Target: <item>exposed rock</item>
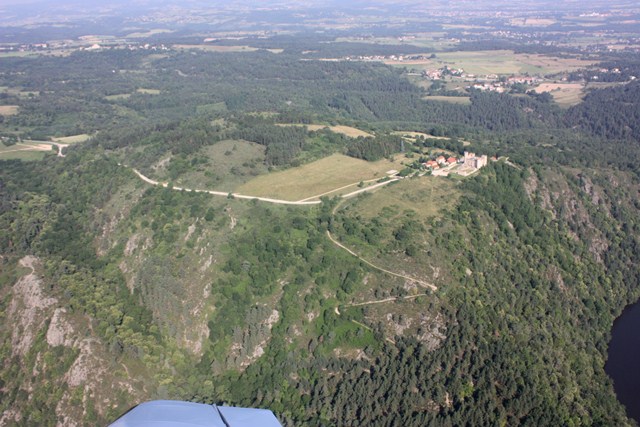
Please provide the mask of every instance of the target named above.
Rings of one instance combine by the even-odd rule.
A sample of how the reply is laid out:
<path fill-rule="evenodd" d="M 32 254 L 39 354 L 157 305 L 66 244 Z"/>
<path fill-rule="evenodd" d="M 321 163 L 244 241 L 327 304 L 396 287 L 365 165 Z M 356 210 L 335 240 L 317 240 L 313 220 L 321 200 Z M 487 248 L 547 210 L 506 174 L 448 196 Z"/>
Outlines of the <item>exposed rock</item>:
<path fill-rule="evenodd" d="M 30 256 L 20 260 L 19 265 L 32 270 L 17 281 L 13 287 L 7 314 L 13 321 L 6 326 L 10 331 L 13 356 L 20 359 L 20 366 L 25 375 L 19 388 L 29 394 L 57 367 L 47 363 L 47 348 L 40 351 L 31 359 L 25 357 L 32 348 L 36 338 L 45 331 L 45 325 L 50 322 L 44 337 L 49 347 L 61 346 L 76 349 L 78 354 L 71 366 L 63 376 L 51 379 L 57 389 L 64 390 L 58 401 L 55 412 L 60 425 L 69 426 L 82 425 L 90 400 L 97 414 L 103 415 L 117 403 L 112 397 L 128 392 L 133 397 L 140 396 L 142 387 L 132 379 L 121 380 L 114 377 L 110 362 L 112 356 L 106 356 L 103 344 L 93 336 L 89 317 L 69 316 L 65 308 L 59 306 L 57 300 L 48 295 L 41 278 L 37 276 L 35 270 L 39 262 L 37 258 Z M 18 424 L 22 423 L 22 415 L 18 410 L 9 409 L 0 415 L 0 426 Z M 78 403 L 78 392 L 82 398 L 82 403 Z"/>
<path fill-rule="evenodd" d="M 535 194 L 538 187 L 538 180 L 536 175 L 534 171 L 529 170 L 529 175 L 523 184 L 526 193 L 530 201 L 534 202 L 535 198 Z"/>
<path fill-rule="evenodd" d="M 248 311 L 247 318 L 247 323 L 248 327 L 244 329 L 237 328 L 234 332 L 234 341 L 231 347 L 230 355 L 228 359 L 228 365 L 235 366 L 244 369 L 255 361 L 264 354 L 264 350 L 271 338 L 271 331 L 273 327 L 280 319 L 280 312 L 274 309 L 270 310 L 265 306 L 255 306 Z"/>
<path fill-rule="evenodd" d="M 187 233 L 184 239 L 185 242 L 187 242 L 196 230 L 196 226 L 197 225 L 193 224 L 189 226 L 188 229 Z"/>
<path fill-rule="evenodd" d="M 0 418 L 0 426 L 5 426 L 10 425 L 14 423 L 19 423 L 22 419 L 22 414 L 18 410 L 12 409 L 6 409 L 2 414 Z"/>
<path fill-rule="evenodd" d="M 79 342 L 77 346 L 80 351 L 79 355 L 74 362 L 65 376 L 65 380 L 70 387 L 77 387 L 86 383 L 89 378 L 96 379 L 106 374 L 104 368 L 101 368 L 102 361 L 96 358 L 95 354 L 92 350 L 92 346 L 96 343 L 88 338 Z"/>
<path fill-rule="evenodd" d="M 74 332 L 73 328 L 69 322 L 64 317 L 66 310 L 63 308 L 57 308 L 54 313 L 51 319 L 48 331 L 47 332 L 46 339 L 48 344 L 53 347 L 62 345 L 70 348 L 72 344 L 72 336 Z"/>
<path fill-rule="evenodd" d="M 46 309 L 57 303 L 56 299 L 45 296 L 42 287 L 42 282 L 38 276 L 36 276 L 34 266 L 38 261 L 36 257 L 28 256 L 19 261 L 21 266 L 32 269 L 31 273 L 20 278 L 13 288 L 13 296 L 9 305 L 8 314 L 8 318 L 14 319 L 14 323 L 12 333 L 12 355 L 25 355 L 32 345 L 35 337 L 39 330 L 44 326 L 46 319 Z"/>
<path fill-rule="evenodd" d="M 387 313 L 386 318 L 393 330 L 395 335 L 399 336 L 403 336 L 405 331 L 410 328 L 413 322 L 411 318 L 406 317 L 402 315 L 397 315 L 393 313 Z"/>
<path fill-rule="evenodd" d="M 139 233 L 135 233 L 129 238 L 125 246 L 124 253 L 125 256 L 128 257 L 130 256 L 135 252 L 133 251 L 137 250 L 140 237 L 141 237 Z"/>
<path fill-rule="evenodd" d="M 420 315 L 419 321 L 420 327 L 416 338 L 425 344 L 426 348 L 431 351 L 437 349 L 446 337 L 444 333 L 446 330 L 446 326 L 441 314 L 438 313 L 434 318 L 424 314 Z"/>

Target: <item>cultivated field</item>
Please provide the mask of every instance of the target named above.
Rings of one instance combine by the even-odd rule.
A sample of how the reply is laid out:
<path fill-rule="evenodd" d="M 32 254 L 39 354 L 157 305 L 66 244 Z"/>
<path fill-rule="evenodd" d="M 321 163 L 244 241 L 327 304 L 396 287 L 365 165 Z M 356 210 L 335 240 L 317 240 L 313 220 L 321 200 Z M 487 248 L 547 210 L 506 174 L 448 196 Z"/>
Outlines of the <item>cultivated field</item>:
<path fill-rule="evenodd" d="M 136 90 L 137 93 L 153 95 L 157 95 L 161 93 L 161 91 L 156 89 L 154 89 L 140 88 Z"/>
<path fill-rule="evenodd" d="M 470 97 L 459 96 L 461 97 L 453 96 L 426 96 L 422 99 L 429 101 L 437 101 L 446 102 L 463 105 L 471 105 Z"/>
<path fill-rule="evenodd" d="M 387 172 L 391 170 L 400 170 L 404 167 L 399 160 L 390 163 L 387 159 L 374 162 L 369 162 L 339 154 L 335 154 L 323 159 L 298 167 L 257 177 L 238 188 L 237 192 L 243 194 L 278 198 L 286 200 L 300 200 L 317 196 L 327 192 L 333 192 L 327 196 L 349 193 L 358 189 L 357 184 L 361 181 L 374 180 L 385 177 Z M 331 191 L 342 188 L 338 191 Z"/>
<path fill-rule="evenodd" d="M 359 37 L 338 37 L 335 42 L 350 42 L 375 44 L 398 45 L 410 45 L 425 48 L 425 51 L 442 50 L 449 49 L 455 46 L 456 42 L 453 40 L 445 38 L 447 33 L 442 31 L 438 32 L 415 33 L 415 37 L 369 37 L 365 38 Z"/>
<path fill-rule="evenodd" d="M 91 137 L 91 135 L 85 134 L 78 134 L 80 135 L 75 135 L 64 137 L 53 138 L 53 141 L 56 142 L 63 144 L 73 144 L 85 142 Z"/>
<path fill-rule="evenodd" d="M 15 115 L 18 113 L 19 107 L 14 105 L 0 105 L 0 115 L 4 116 L 8 116 Z"/>
<path fill-rule="evenodd" d="M 580 83 L 543 83 L 534 89 L 538 93 L 547 92 L 551 94 L 556 102 L 563 107 L 569 107 L 577 104 L 581 102 L 585 94 L 584 91 L 584 85 Z"/>
<path fill-rule="evenodd" d="M 511 25 L 518 26 L 527 27 L 534 26 L 538 27 L 549 26 L 558 22 L 554 19 L 538 18 L 515 18 L 510 21 Z"/>
<path fill-rule="evenodd" d="M 172 46 L 177 49 L 194 49 L 201 50 L 209 52 L 217 52 L 221 53 L 234 52 L 253 52 L 259 49 L 248 46 L 236 46 L 214 45 L 210 45 L 202 44 L 204 45 L 182 44 L 177 44 Z"/>
<path fill-rule="evenodd" d="M 0 86 L 0 93 L 4 93 L 22 98 L 34 97 L 39 95 L 39 91 L 25 91 L 20 87 L 16 87 Z"/>
<path fill-rule="evenodd" d="M 144 32 L 139 32 L 131 33 L 125 36 L 125 38 L 144 38 L 151 37 L 158 34 L 169 33 L 175 32 L 173 30 L 163 29 L 151 29 L 151 30 Z"/>
<path fill-rule="evenodd" d="M 526 73 L 542 75 L 574 70 L 592 65 L 594 62 L 571 58 L 560 58 L 536 54 L 517 54 L 509 50 L 498 50 L 494 51 L 474 51 L 446 52 L 438 53 L 436 58 L 417 61 L 384 61 L 390 65 L 412 66 L 413 68 L 432 69 L 447 66 L 451 68 L 461 68 L 467 73 L 478 75 L 503 74 L 517 74 Z"/>
<path fill-rule="evenodd" d="M 19 143 L 12 145 L 6 146 L 0 142 L 0 160 L 18 159 L 25 160 L 41 160 L 47 152 L 51 152 L 54 148 L 51 144 L 43 144 L 31 142 L 26 143 Z"/>
<path fill-rule="evenodd" d="M 449 140 L 452 138 L 441 136 L 436 136 L 421 132 L 409 131 L 393 131 L 392 134 L 402 136 L 406 138 L 410 138 L 414 140 L 414 142 L 417 137 L 421 137 L 429 139 L 436 139 Z M 459 140 L 462 141 L 464 146 L 467 146 L 471 144 L 469 141 Z M 436 149 L 442 151 L 447 151 L 440 149 Z"/>
<path fill-rule="evenodd" d="M 110 101 L 114 101 L 123 100 L 127 99 L 131 97 L 131 94 L 117 94 L 113 95 L 110 95 L 105 97 L 106 100 Z"/>
<path fill-rule="evenodd" d="M 374 135 L 353 127 L 342 125 L 338 125 L 334 126 L 314 124 L 309 125 L 295 124 L 279 124 L 279 126 L 305 126 L 310 131 L 315 131 L 327 128 L 333 132 L 342 134 L 348 137 L 356 138 L 361 136 L 364 137 L 369 137 Z"/>

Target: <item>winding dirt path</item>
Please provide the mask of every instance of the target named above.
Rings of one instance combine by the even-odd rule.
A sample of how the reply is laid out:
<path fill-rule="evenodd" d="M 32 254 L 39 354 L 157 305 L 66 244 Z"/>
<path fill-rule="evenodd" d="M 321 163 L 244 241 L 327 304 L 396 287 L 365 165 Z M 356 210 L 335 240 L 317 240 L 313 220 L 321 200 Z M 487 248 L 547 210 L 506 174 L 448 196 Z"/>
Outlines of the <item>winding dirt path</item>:
<path fill-rule="evenodd" d="M 317 205 L 321 203 L 321 200 L 307 201 L 290 201 L 279 199 L 245 195 L 229 192 L 224 192 L 209 190 L 184 188 L 172 185 L 171 190 L 201 193 L 206 193 L 217 196 L 232 197 L 237 199 L 256 200 L 277 204 L 292 205 Z M 159 182 L 147 177 L 136 169 L 132 168 L 133 171 L 139 178 L 148 183 L 155 186 L 161 186 L 169 189 L 169 184 L 166 182 Z"/>
<path fill-rule="evenodd" d="M 330 240 L 337 246 L 341 248 L 357 258 L 362 262 L 377 270 L 396 277 L 402 278 L 411 282 L 414 282 L 425 288 L 428 288 L 434 291 L 437 291 L 437 287 L 434 285 L 412 277 L 405 275 L 397 273 L 391 271 L 378 266 L 363 258 L 355 252 L 344 245 L 335 239 L 327 229 L 327 235 Z"/>
<path fill-rule="evenodd" d="M 343 305 L 344 308 L 371 305 L 384 303 L 389 302 L 394 302 L 398 301 L 414 299 L 423 296 L 427 296 L 430 294 L 422 293 L 408 296 L 400 297 L 402 296 L 394 297 L 389 297 L 384 299 L 376 300 L 372 300 L 358 303 L 346 304 Z"/>

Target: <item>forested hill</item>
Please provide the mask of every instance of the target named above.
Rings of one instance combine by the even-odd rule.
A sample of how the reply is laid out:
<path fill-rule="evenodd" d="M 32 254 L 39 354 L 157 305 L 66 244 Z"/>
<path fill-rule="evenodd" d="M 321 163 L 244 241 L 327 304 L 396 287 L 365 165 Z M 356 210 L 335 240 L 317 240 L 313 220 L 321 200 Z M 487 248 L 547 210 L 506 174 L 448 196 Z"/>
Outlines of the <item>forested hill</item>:
<path fill-rule="evenodd" d="M 401 122 L 416 127 L 444 126 L 448 133 L 474 133 L 480 130 L 499 132 L 527 129 L 570 128 L 577 126 L 591 134 L 616 138 L 637 137 L 636 103 L 638 83 L 593 92 L 583 103 L 564 113 L 547 98 L 538 96 L 515 97 L 503 94 L 476 92 L 471 94 L 471 106 L 423 100 L 423 90 L 412 84 L 398 70 L 374 63 L 312 61 L 292 55 L 263 52 L 230 54 L 176 53 L 157 58 L 145 53 L 122 51 L 108 51 L 99 53 L 75 53 L 66 58 L 7 58 L 0 66 L 0 86 L 19 85 L 24 92 L 38 94 L 25 97 L 4 93 L 0 101 L 4 105 L 19 105 L 21 114 L 4 118 L 8 125 L 24 129 L 23 137 L 37 139 L 52 135 L 88 133 L 113 128 L 113 132 L 135 124 L 137 128 L 143 123 L 165 123 L 195 116 L 220 116 L 228 112 L 276 111 L 287 115 L 375 122 Z M 609 105 L 617 107 L 606 110 Z"/>
<path fill-rule="evenodd" d="M 634 81 L 624 86 L 598 90 L 589 93 L 582 103 L 570 109 L 564 117 L 568 126 L 575 126 L 599 137 L 609 139 L 631 139 L 640 142 L 640 81 Z"/>

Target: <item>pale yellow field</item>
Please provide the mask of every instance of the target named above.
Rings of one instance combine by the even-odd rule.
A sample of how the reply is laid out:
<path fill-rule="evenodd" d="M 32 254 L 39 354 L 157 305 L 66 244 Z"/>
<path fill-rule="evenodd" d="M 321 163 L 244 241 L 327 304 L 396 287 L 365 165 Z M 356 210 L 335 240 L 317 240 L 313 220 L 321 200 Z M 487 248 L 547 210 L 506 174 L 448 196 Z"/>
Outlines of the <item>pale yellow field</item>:
<path fill-rule="evenodd" d="M 573 70 L 586 67 L 593 64 L 593 62 L 574 58 L 560 58 L 537 54 L 517 54 L 509 50 L 498 50 L 494 51 L 479 51 L 445 52 L 437 53 L 437 58 L 418 61 L 385 61 L 386 64 L 403 66 L 410 65 L 424 69 L 442 68 L 445 64 L 451 68 L 461 68 L 467 73 L 478 75 L 501 74 L 518 74 L 527 72 L 531 74 L 549 74 Z"/>
<path fill-rule="evenodd" d="M 87 134 L 78 134 L 80 135 L 75 135 L 64 137 L 53 138 L 53 141 L 64 144 L 70 144 L 81 143 L 87 141 L 91 136 Z"/>
<path fill-rule="evenodd" d="M 170 33 L 174 32 L 173 30 L 163 29 L 154 29 L 144 32 L 137 32 L 129 34 L 124 37 L 129 38 L 143 38 L 150 37 L 154 35 L 166 33 Z"/>
<path fill-rule="evenodd" d="M 152 89 L 140 88 L 135 91 L 142 94 L 144 94 L 157 95 L 161 93 L 161 91 L 156 89 Z"/>
<path fill-rule="evenodd" d="M 347 186 L 351 186 L 338 191 L 332 192 L 329 196 L 351 192 L 358 189 L 357 184 L 361 181 L 373 180 L 385 177 L 388 170 L 400 170 L 405 167 L 400 163 L 400 155 L 395 162 L 390 162 L 386 159 L 375 162 L 369 162 L 339 154 L 335 154 L 323 159 L 298 167 L 257 177 L 238 188 L 237 193 L 249 195 L 279 198 L 286 200 L 300 200 L 320 195 Z"/>
<path fill-rule="evenodd" d="M 535 88 L 536 93 L 550 92 L 556 102 L 562 106 L 570 106 L 575 105 L 581 102 L 585 94 L 583 85 L 579 83 L 544 83 Z"/>
<path fill-rule="evenodd" d="M 131 97 L 131 94 L 116 94 L 114 95 L 110 95 L 105 97 L 106 100 L 113 101 L 122 100 L 127 99 Z"/>
<path fill-rule="evenodd" d="M 554 24 L 558 21 L 552 19 L 540 18 L 515 18 L 511 20 L 511 25 L 518 26 L 549 26 Z"/>
<path fill-rule="evenodd" d="M 364 137 L 369 137 L 374 136 L 371 134 L 356 128 L 348 126 L 342 125 L 331 126 L 314 124 L 310 125 L 286 124 L 279 124 L 279 126 L 304 126 L 311 131 L 315 131 L 327 128 L 333 132 L 342 134 L 348 137 L 356 138 L 361 136 Z"/>
<path fill-rule="evenodd" d="M 222 53 L 231 52 L 251 52 L 259 50 L 253 47 L 245 46 L 234 46 L 212 45 L 207 45 L 185 44 L 177 44 L 172 47 L 179 49 L 196 49 L 211 52 L 218 52 Z"/>
<path fill-rule="evenodd" d="M 463 105 L 470 105 L 471 103 L 470 97 L 466 97 L 462 96 L 459 97 L 455 96 L 426 96 L 422 99 L 427 100 L 446 102 Z"/>
<path fill-rule="evenodd" d="M 19 107 L 14 105 L 2 105 L 4 106 L 0 106 L 0 115 L 4 116 L 8 116 L 15 115 L 18 113 Z"/>
<path fill-rule="evenodd" d="M 391 134 L 415 138 L 420 136 L 426 138 L 445 139 L 449 139 L 451 138 L 439 136 L 434 136 L 426 133 L 410 131 L 395 131 Z"/>
<path fill-rule="evenodd" d="M 52 145 L 29 142 L 27 143 L 19 143 L 9 146 L 0 145 L 0 160 L 16 159 L 27 160 L 39 160 L 43 158 L 46 153 L 52 151 L 53 149 Z"/>
<path fill-rule="evenodd" d="M 450 137 L 438 136 L 431 135 L 426 133 L 410 131 L 395 131 L 391 134 L 402 136 L 406 138 L 413 138 L 414 140 L 418 137 L 421 137 L 431 139 L 435 139 L 450 140 Z M 464 146 L 467 146 L 471 144 L 469 141 L 461 140 Z"/>

